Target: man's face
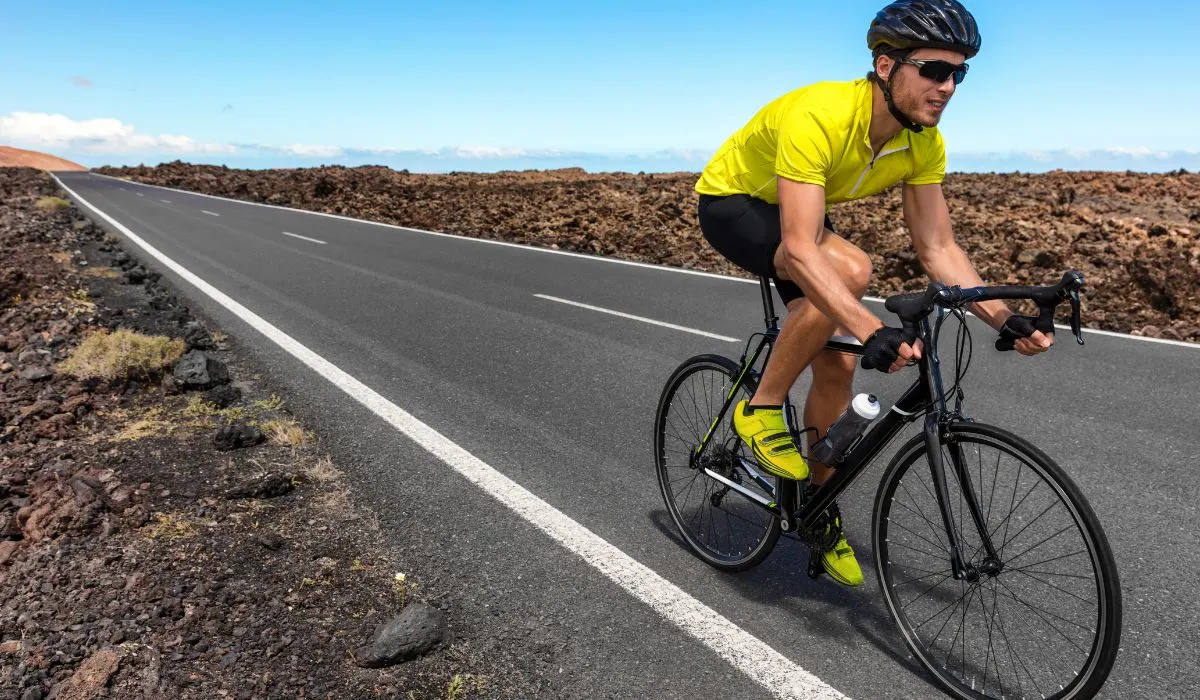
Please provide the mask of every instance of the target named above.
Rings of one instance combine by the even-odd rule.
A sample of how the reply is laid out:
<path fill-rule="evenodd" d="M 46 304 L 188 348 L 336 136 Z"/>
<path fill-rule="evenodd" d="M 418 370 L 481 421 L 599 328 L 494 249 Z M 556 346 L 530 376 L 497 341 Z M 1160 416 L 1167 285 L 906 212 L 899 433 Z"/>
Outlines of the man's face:
<path fill-rule="evenodd" d="M 900 63 L 890 59 L 878 61 L 879 75 L 886 81 L 891 73 L 896 73 L 892 86 L 893 101 L 898 108 L 917 124 L 926 127 L 937 127 L 944 110 L 956 88 L 952 77 L 941 83 L 937 83 L 920 75 L 917 66 Z M 948 50 L 924 48 L 913 52 L 908 58 L 915 60 L 939 60 L 958 65 L 965 63 L 965 54 Z"/>

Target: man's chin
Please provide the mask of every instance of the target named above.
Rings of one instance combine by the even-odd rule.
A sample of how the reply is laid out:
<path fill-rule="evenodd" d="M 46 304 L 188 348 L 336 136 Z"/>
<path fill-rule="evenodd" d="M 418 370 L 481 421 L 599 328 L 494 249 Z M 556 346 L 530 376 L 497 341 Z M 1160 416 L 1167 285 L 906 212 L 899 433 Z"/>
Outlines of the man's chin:
<path fill-rule="evenodd" d="M 936 113 L 932 114 L 922 114 L 915 120 L 917 124 L 927 128 L 931 128 L 936 127 L 940 123 L 941 115 L 940 113 Z"/>

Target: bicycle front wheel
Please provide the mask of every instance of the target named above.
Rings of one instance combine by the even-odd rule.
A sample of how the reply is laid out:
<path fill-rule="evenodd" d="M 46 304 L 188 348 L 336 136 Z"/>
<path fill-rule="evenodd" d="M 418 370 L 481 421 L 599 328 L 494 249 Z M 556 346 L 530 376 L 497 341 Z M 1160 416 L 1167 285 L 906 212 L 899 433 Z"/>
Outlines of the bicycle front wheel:
<path fill-rule="evenodd" d="M 738 376 L 740 366 L 728 358 L 715 355 L 699 355 L 683 363 L 666 382 L 657 410 L 653 435 L 656 470 L 663 499 L 672 518 L 690 548 L 707 563 L 722 570 L 741 571 L 757 565 L 771 552 L 781 533 L 779 518 L 746 496 L 704 473 L 704 467 L 771 500 L 776 497 L 744 467 L 744 447 L 732 426 L 732 405 L 718 425 L 713 425 Z M 751 397 L 756 386 L 748 376 L 733 401 Z M 702 454 L 695 451 L 712 426 L 712 435 Z M 780 487 L 778 478 L 759 475 L 773 489 Z"/>
<path fill-rule="evenodd" d="M 873 531 L 876 568 L 887 605 L 913 654 L 951 696 L 964 699 L 1033 697 L 1072 700 L 1094 697 L 1111 670 L 1119 644 L 1122 610 L 1118 575 L 1110 547 L 1098 521 L 1080 491 L 1060 467 L 1034 446 L 1005 430 L 973 423 L 954 423 L 944 430 L 941 445 L 952 525 L 960 535 L 963 561 L 975 571 L 965 579 L 955 580 L 951 570 L 947 532 L 939 506 L 924 437 L 919 435 L 900 449 L 885 474 L 876 498 Z M 971 508 L 972 498 L 999 560 L 989 557 Z"/>

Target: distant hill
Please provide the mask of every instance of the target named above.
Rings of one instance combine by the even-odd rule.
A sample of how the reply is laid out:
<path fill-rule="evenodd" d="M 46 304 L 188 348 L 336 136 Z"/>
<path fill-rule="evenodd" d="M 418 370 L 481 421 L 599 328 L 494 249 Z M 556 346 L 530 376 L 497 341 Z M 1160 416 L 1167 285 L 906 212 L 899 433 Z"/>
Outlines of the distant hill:
<path fill-rule="evenodd" d="M 55 171 L 84 171 L 88 169 L 76 163 L 51 155 L 35 151 L 26 150 L 5 146 L 0 146 L 0 167 L 30 167 Z"/>

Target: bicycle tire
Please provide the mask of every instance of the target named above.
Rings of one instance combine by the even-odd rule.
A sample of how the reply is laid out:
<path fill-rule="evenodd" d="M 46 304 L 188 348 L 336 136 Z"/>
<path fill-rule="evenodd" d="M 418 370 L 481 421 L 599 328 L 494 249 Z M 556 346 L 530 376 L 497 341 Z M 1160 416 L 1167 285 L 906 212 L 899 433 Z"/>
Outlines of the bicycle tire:
<path fill-rule="evenodd" d="M 874 562 L 887 606 L 912 653 L 948 694 L 965 700 L 1033 696 L 1056 700 L 1081 700 L 1095 696 L 1109 675 L 1120 644 L 1122 608 L 1119 578 L 1112 552 L 1098 519 L 1077 486 L 1051 458 L 1027 441 L 1003 429 L 975 423 L 950 423 L 941 439 L 948 491 L 960 495 L 950 500 L 962 539 L 964 559 L 983 556 L 982 540 L 965 504 L 963 488 L 948 451 L 961 448 L 971 492 L 976 489 L 974 466 L 978 461 L 978 500 L 980 511 L 1005 566 L 995 576 L 981 575 L 977 582 L 955 581 L 951 576 L 945 527 L 938 509 L 922 434 L 902 446 L 887 468 L 876 496 L 873 521 Z M 981 679 L 978 656 L 967 657 L 968 639 L 981 633 L 967 622 L 986 618 L 987 642 Z M 948 602 L 930 618 L 916 624 L 922 614 L 909 606 L 938 598 L 930 592 L 949 579 L 950 596 L 928 603 L 930 610 L 963 591 L 953 606 Z M 1054 510 L 1055 514 L 1040 525 L 1052 530 L 1055 517 L 1066 527 L 1018 553 L 1017 541 L 1030 541 L 1041 534 L 1023 534 Z M 939 639 L 955 618 L 958 629 L 945 650 L 939 650 Z M 933 513 L 918 513 L 904 502 L 926 499 L 933 504 Z M 1076 573 L 1045 570 L 1073 566 L 1086 553 L 1088 567 Z M 1080 629 L 1091 635 L 1090 644 L 1076 644 L 1067 633 Z M 995 451 L 995 474 L 985 474 L 985 448 Z M 1006 465 L 1003 483 L 999 474 L 1005 461 L 1019 461 L 1011 488 L 1006 484 L 1013 467 Z M 905 587 L 921 579 L 923 591 L 904 601 Z M 1048 659 L 1055 651 L 1067 654 L 1068 660 L 1056 664 Z M 935 636 L 932 631 L 947 607 L 950 612 Z M 1018 589 L 1033 591 L 1028 599 L 1018 598 Z M 1047 625 L 1048 640 L 1033 628 Z M 981 609 L 970 614 L 976 594 Z M 1019 560 L 1035 550 L 1034 562 Z M 1010 511 L 1000 519 L 1007 498 Z M 1009 614 L 1009 625 L 1000 610 L 1002 605 Z M 929 573 L 905 581 L 902 576 Z M 944 577 L 926 588 L 930 578 Z M 936 555 L 926 549 L 943 547 Z M 1045 483 L 1045 496 L 1036 490 Z M 912 520 L 913 529 L 900 524 Z M 995 676 L 988 678 L 994 661 Z"/>
<path fill-rule="evenodd" d="M 780 519 L 738 492 L 729 489 L 692 466 L 689 456 L 712 424 L 741 368 L 731 359 L 716 355 L 700 355 L 688 359 L 677 368 L 665 384 L 656 412 L 653 439 L 656 472 L 661 495 L 674 523 L 691 550 L 709 565 L 724 571 L 743 571 L 759 564 L 771 553 L 781 533 Z M 732 429 L 732 406 L 706 448 L 705 455 L 714 455 L 714 450 L 721 449 L 732 455 L 740 454 L 741 442 Z M 725 476 L 743 483 L 745 478 L 731 460 L 715 458 L 731 470 Z M 748 398 L 753 394 L 757 383 L 748 375 L 739 390 Z M 693 495 L 698 496 L 694 506 L 680 502 Z M 780 486 L 778 477 L 769 477 L 777 493 Z M 691 388 L 698 378 L 703 391 Z M 736 541 L 739 533 L 744 533 L 744 541 Z M 691 395 L 682 395 L 686 387 Z"/>

